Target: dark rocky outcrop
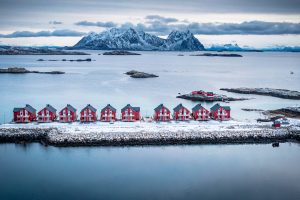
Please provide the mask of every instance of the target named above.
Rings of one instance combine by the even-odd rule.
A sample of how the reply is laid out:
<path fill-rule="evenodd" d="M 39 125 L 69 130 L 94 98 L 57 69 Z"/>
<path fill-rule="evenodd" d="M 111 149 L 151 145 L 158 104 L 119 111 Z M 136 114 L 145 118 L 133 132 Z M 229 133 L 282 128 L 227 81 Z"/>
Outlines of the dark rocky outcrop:
<path fill-rule="evenodd" d="M 229 53 L 205 53 L 201 54 L 194 54 L 189 56 L 200 56 L 215 57 L 243 57 L 243 56 L 239 54 Z"/>
<path fill-rule="evenodd" d="M 29 47 L 20 47 L 4 46 L 0 46 L 0 55 L 89 55 L 88 53 L 76 51 L 65 51 L 58 49 L 41 48 Z"/>
<path fill-rule="evenodd" d="M 154 74 L 151 74 L 143 72 L 141 72 L 134 70 L 132 70 L 127 72 L 124 74 L 128 75 L 133 78 L 151 78 L 160 77 Z"/>
<path fill-rule="evenodd" d="M 85 62 L 83 61 L 87 62 L 91 62 L 93 60 L 91 58 L 88 58 L 84 59 L 63 59 L 59 60 L 53 59 L 46 60 L 42 59 L 38 59 L 37 61 L 63 61 L 78 62 Z"/>
<path fill-rule="evenodd" d="M 36 71 L 32 71 L 25 69 L 27 68 L 15 67 L 9 67 L 11 68 L 1 69 L 0 70 L 0 74 L 3 73 L 18 74 L 32 73 L 45 74 L 63 74 L 66 72 L 58 71 L 42 72 Z"/>
<path fill-rule="evenodd" d="M 246 94 L 252 94 L 270 96 L 277 97 L 287 99 L 291 99 L 300 100 L 300 93 L 299 91 L 295 91 L 283 89 L 264 88 L 251 88 L 242 87 L 238 88 L 223 88 L 219 89 L 222 90 L 235 93 Z"/>
<path fill-rule="evenodd" d="M 127 51 L 121 50 L 117 51 L 119 50 L 114 50 L 116 51 L 104 52 L 103 55 L 140 55 L 142 54 Z"/>

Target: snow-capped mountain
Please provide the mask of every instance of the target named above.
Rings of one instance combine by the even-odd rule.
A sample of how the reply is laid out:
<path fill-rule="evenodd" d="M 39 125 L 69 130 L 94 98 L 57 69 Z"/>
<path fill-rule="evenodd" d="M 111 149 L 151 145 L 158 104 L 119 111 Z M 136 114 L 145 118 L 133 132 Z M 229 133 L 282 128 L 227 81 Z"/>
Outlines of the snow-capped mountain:
<path fill-rule="evenodd" d="M 91 33 L 80 40 L 73 48 L 78 49 L 84 49 L 107 50 L 150 50 L 173 51 L 193 51 L 204 50 L 204 47 L 194 35 L 189 31 L 182 32 L 176 31 L 171 32 L 169 36 L 165 39 L 146 33 L 142 31 L 137 31 L 132 28 L 126 30 L 114 28 L 107 31 L 98 34 L 96 33 Z"/>

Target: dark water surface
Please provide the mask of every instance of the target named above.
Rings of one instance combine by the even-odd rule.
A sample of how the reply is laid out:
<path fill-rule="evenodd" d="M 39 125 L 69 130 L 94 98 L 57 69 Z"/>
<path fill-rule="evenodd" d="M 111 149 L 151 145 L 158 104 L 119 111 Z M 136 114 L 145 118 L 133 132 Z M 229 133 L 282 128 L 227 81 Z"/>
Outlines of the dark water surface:
<path fill-rule="evenodd" d="M 89 147 L 67 148 L 45 147 L 38 144 L 23 145 L 7 144 L 0 144 L 0 200 L 13 199 L 111 199 L 237 199 L 243 200 L 250 199 L 300 199 L 300 145 L 295 143 L 286 143 L 277 148 L 272 148 L 271 144 L 247 145 L 212 145 L 129 147 Z"/>

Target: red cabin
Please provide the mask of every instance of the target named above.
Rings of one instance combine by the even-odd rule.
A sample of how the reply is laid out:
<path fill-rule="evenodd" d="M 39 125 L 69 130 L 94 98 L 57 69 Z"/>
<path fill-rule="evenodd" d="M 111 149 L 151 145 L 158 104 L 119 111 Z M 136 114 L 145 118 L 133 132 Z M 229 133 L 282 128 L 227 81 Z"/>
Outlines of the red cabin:
<path fill-rule="evenodd" d="M 68 105 L 60 111 L 59 114 L 59 121 L 62 122 L 68 123 L 69 122 L 75 122 L 77 120 L 76 109 L 72 106 L 70 104 L 66 104 Z"/>
<path fill-rule="evenodd" d="M 122 109 L 121 111 L 122 121 L 133 122 L 131 121 L 136 121 L 140 120 L 140 107 L 133 107 L 129 104 L 127 105 L 123 108 Z"/>
<path fill-rule="evenodd" d="M 201 104 L 197 104 L 196 106 L 192 108 L 192 115 L 195 120 L 202 121 L 207 121 L 209 118 L 209 110 L 205 109 Z"/>
<path fill-rule="evenodd" d="M 174 108 L 173 111 L 174 111 L 173 116 L 174 119 L 180 121 L 188 121 L 190 118 L 190 111 L 181 104 L 180 104 Z"/>
<path fill-rule="evenodd" d="M 35 109 L 31 106 L 28 104 L 26 104 L 26 106 L 22 108 L 14 108 L 13 111 L 14 118 L 13 121 L 17 123 L 28 123 L 36 120 L 36 109 Z"/>
<path fill-rule="evenodd" d="M 56 113 L 56 109 L 50 105 L 48 103 L 45 108 L 44 108 L 38 112 L 38 122 L 53 122 L 57 117 Z"/>
<path fill-rule="evenodd" d="M 212 119 L 217 120 L 223 121 L 226 120 L 230 120 L 230 112 L 231 110 L 229 106 L 220 106 L 220 104 L 218 103 L 216 104 L 212 107 L 211 107 L 210 111 L 210 115 Z"/>
<path fill-rule="evenodd" d="M 80 121 L 83 122 L 93 122 L 97 121 L 97 118 L 96 113 L 97 109 L 92 106 L 89 103 L 86 107 L 81 110 L 80 115 Z"/>
<path fill-rule="evenodd" d="M 272 126 L 275 128 L 280 128 L 281 126 L 281 122 L 278 120 L 276 120 L 274 121 Z"/>
<path fill-rule="evenodd" d="M 116 109 L 109 104 L 101 110 L 101 112 L 100 121 L 107 122 L 111 122 L 116 121 Z"/>
<path fill-rule="evenodd" d="M 155 111 L 154 115 L 154 120 L 159 121 L 170 121 L 170 110 L 162 104 L 161 104 L 153 110 Z"/>
<path fill-rule="evenodd" d="M 212 92 L 206 92 L 202 90 L 198 90 L 200 91 L 192 91 L 192 93 L 190 94 L 195 95 L 208 96 L 209 97 L 214 96 L 214 93 Z"/>

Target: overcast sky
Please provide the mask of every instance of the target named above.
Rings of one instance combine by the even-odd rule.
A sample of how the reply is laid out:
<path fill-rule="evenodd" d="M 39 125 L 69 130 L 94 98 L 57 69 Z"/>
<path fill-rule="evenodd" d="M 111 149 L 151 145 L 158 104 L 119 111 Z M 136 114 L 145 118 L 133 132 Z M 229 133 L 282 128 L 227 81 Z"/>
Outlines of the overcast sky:
<path fill-rule="evenodd" d="M 206 45 L 217 43 L 221 44 L 237 42 L 241 45 L 247 45 L 260 47 L 264 46 L 279 45 L 296 45 L 300 46 L 300 0 L 186 0 L 112 0 L 114 1 L 91 0 L 0 0 L 0 44 L 25 45 L 72 45 L 78 41 L 84 35 L 91 31 L 100 32 L 113 27 L 126 28 L 131 27 L 161 36 L 166 36 L 171 30 L 184 30 L 189 29 Z"/>

